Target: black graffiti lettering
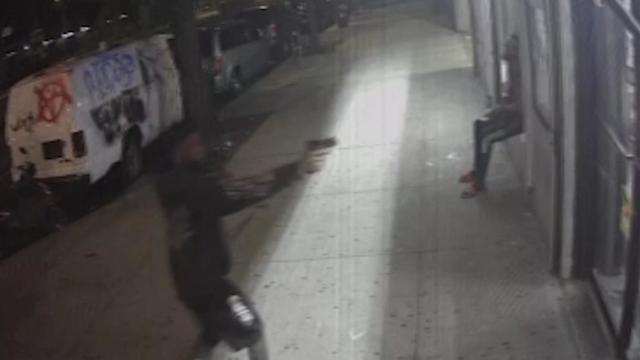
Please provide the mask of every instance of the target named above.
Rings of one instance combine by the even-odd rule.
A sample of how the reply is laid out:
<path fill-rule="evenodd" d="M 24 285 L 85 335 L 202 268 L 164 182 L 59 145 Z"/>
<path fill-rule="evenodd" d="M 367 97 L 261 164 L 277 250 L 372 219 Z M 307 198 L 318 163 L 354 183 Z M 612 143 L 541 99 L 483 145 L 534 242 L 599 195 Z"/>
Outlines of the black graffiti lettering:
<path fill-rule="evenodd" d="M 140 98 L 137 89 L 135 90 L 129 90 L 123 93 L 121 97 L 121 106 L 126 119 L 132 124 L 135 123 L 141 123 L 146 119 L 146 115 L 145 106 L 143 102 Z"/>
<path fill-rule="evenodd" d="M 122 131 L 120 121 L 120 112 L 119 103 L 115 99 L 96 108 L 91 111 L 91 116 L 96 126 L 100 129 L 107 144 L 112 144 L 116 138 Z"/>
<path fill-rule="evenodd" d="M 146 118 L 146 111 L 144 102 L 140 99 L 138 89 L 132 89 L 124 92 L 119 96 L 92 110 L 90 114 L 92 119 L 103 135 L 104 140 L 106 144 L 111 145 L 115 140 L 119 138 L 128 127 L 134 124 L 143 122 Z"/>
<path fill-rule="evenodd" d="M 33 127 L 39 122 L 33 114 L 29 114 L 28 116 L 21 118 L 17 119 L 15 123 L 11 126 L 11 130 L 15 132 L 19 131 L 24 130 L 31 133 L 33 132 Z"/>

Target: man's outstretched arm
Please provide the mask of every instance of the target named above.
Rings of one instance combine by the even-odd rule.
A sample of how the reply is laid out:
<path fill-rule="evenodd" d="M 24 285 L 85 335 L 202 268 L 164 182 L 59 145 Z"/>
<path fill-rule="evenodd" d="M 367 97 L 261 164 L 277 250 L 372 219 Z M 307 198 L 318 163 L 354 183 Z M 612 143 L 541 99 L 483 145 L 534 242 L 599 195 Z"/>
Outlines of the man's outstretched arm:
<path fill-rule="evenodd" d="M 301 170 L 302 162 L 296 162 L 279 167 L 260 175 L 222 180 L 221 185 L 222 193 L 219 200 L 220 215 L 223 216 L 229 215 L 242 210 L 268 198 L 282 190 L 301 178 Z"/>

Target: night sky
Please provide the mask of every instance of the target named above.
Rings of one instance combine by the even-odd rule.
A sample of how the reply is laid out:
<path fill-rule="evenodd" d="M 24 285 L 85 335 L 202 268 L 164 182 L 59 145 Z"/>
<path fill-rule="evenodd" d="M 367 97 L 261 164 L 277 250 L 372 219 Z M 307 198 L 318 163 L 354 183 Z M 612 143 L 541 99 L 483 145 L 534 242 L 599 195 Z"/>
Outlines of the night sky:
<path fill-rule="evenodd" d="M 46 37 L 55 37 L 63 32 L 76 30 L 81 26 L 93 26 L 98 15 L 106 1 L 96 0 L 65 0 L 61 1 L 47 0 L 20 0 L 16 1 L 3 1 L 0 5 L 0 23 L 3 28 L 7 26 L 14 28 L 17 38 L 25 38 L 33 29 L 42 28 Z M 114 12 L 127 12 L 132 10 L 131 4 L 133 0 L 108 0 Z"/>

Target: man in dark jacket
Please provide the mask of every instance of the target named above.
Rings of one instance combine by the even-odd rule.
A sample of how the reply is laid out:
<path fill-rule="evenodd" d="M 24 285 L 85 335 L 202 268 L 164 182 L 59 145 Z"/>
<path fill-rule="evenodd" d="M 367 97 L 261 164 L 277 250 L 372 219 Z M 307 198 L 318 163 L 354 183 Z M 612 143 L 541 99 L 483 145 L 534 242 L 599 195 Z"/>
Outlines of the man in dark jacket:
<path fill-rule="evenodd" d="M 202 341 L 205 346 L 212 349 L 221 341 L 226 341 L 235 351 L 250 346 L 259 341 L 261 334 L 261 323 L 247 298 L 226 278 L 231 269 L 230 254 L 223 236 L 222 217 L 244 209 L 275 194 L 306 174 L 317 171 L 323 155 L 311 154 L 301 161 L 282 166 L 262 175 L 234 180 L 225 174 L 220 161 L 209 162 L 207 147 L 199 134 L 192 134 L 181 143 L 174 155 L 174 168 L 158 178 L 157 190 L 168 221 L 168 242 L 170 262 L 178 297 L 197 319 L 202 329 Z"/>

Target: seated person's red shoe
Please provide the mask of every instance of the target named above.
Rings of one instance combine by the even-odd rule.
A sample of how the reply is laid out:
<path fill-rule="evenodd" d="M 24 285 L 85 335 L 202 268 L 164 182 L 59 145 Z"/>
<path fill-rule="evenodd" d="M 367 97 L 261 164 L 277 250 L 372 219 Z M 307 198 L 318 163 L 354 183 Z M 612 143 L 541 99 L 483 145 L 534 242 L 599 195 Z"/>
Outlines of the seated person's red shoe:
<path fill-rule="evenodd" d="M 475 181 L 475 172 L 474 170 L 470 170 L 459 178 L 459 183 L 471 183 Z"/>
<path fill-rule="evenodd" d="M 481 186 L 476 183 L 478 182 L 472 181 L 466 189 L 462 192 L 461 197 L 463 199 L 469 199 L 474 198 L 484 191 L 484 187 Z"/>

